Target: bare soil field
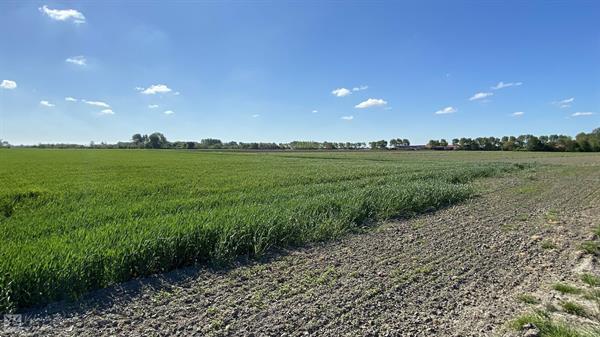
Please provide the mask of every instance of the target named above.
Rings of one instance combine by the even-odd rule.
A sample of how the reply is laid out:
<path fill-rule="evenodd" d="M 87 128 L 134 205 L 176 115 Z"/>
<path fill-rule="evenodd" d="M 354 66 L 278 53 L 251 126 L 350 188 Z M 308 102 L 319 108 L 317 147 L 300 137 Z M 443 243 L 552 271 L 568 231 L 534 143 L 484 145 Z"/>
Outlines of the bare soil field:
<path fill-rule="evenodd" d="M 401 219 L 367 227 L 360 233 L 347 235 L 341 239 L 290 250 L 273 252 L 259 261 L 240 261 L 231 268 L 190 267 L 169 273 L 132 281 L 86 295 L 76 302 L 61 302 L 23 313 L 23 324 L 0 330 L 0 335 L 105 336 L 123 335 L 164 336 L 475 336 L 545 336 L 539 327 L 527 326 L 524 330 L 514 329 L 514 319 L 537 310 L 543 310 L 552 318 L 580 326 L 600 327 L 600 306 L 597 298 L 582 295 L 594 290 L 592 283 L 582 281 L 582 274 L 600 276 L 598 253 L 593 248 L 599 239 L 594 233 L 600 224 L 600 156 L 594 154 L 559 156 L 524 154 L 520 157 L 501 158 L 499 154 L 494 160 L 534 161 L 542 164 L 521 172 L 477 180 L 478 196 L 455 206 L 409 219 Z M 579 314 L 564 304 L 570 301 L 580 303 L 586 314 Z M 570 285 L 579 290 L 572 292 L 557 290 L 557 283 Z"/>

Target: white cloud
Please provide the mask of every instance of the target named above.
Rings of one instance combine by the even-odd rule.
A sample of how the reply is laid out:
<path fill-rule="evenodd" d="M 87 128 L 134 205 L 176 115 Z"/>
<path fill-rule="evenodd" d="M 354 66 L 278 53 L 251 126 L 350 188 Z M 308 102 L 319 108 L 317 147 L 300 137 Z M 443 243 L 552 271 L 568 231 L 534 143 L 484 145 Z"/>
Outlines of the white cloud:
<path fill-rule="evenodd" d="M 518 111 L 520 112 L 515 112 L 511 114 L 511 115 L 516 117 L 524 115 L 524 112 Z"/>
<path fill-rule="evenodd" d="M 368 89 L 368 86 L 366 85 L 364 85 L 359 87 L 355 87 L 351 90 L 355 92 L 357 91 L 360 91 Z"/>
<path fill-rule="evenodd" d="M 113 110 L 111 109 L 105 109 L 100 112 L 101 115 L 113 115 L 115 114 Z"/>
<path fill-rule="evenodd" d="M 76 10 L 72 9 L 59 10 L 57 9 L 51 9 L 44 5 L 44 6 L 37 9 L 49 17 L 54 20 L 61 21 L 65 21 L 72 20 L 73 22 L 78 24 L 85 23 L 85 16 L 80 12 Z"/>
<path fill-rule="evenodd" d="M 110 105 L 104 102 L 100 101 L 92 101 L 82 100 L 82 102 L 83 102 L 90 105 L 102 107 L 106 108 L 110 108 Z"/>
<path fill-rule="evenodd" d="M 46 100 L 41 100 L 39 103 L 40 105 L 48 107 L 54 107 L 55 105 Z"/>
<path fill-rule="evenodd" d="M 444 114 L 449 114 L 454 113 L 458 111 L 457 109 L 451 106 L 449 106 L 435 112 L 435 114 L 439 114 L 437 115 Z"/>
<path fill-rule="evenodd" d="M 166 115 L 170 115 L 175 113 L 175 112 L 171 110 L 168 110 L 164 111 L 165 116 Z"/>
<path fill-rule="evenodd" d="M 475 94 L 471 97 L 468 99 L 471 101 L 482 99 L 493 95 L 493 93 L 487 92 L 480 92 Z"/>
<path fill-rule="evenodd" d="M 312 110 L 312 113 L 318 113 L 318 110 Z"/>
<path fill-rule="evenodd" d="M 342 97 L 350 95 L 352 93 L 349 89 L 343 88 L 340 88 L 333 90 L 331 93 L 336 96 L 338 97 Z"/>
<path fill-rule="evenodd" d="M 76 102 L 77 102 L 77 99 L 72 97 L 65 97 L 65 101 Z"/>
<path fill-rule="evenodd" d="M 260 117 L 260 114 L 253 114 L 252 116 L 253 118 L 257 118 Z"/>
<path fill-rule="evenodd" d="M 556 105 L 557 105 L 561 108 L 567 108 L 571 106 L 575 99 L 576 98 L 572 97 L 570 98 L 565 99 L 555 102 L 552 103 Z"/>
<path fill-rule="evenodd" d="M 180 92 L 178 91 L 176 92 L 174 92 L 173 95 L 178 96 L 180 95 Z"/>
<path fill-rule="evenodd" d="M 147 108 L 154 109 L 159 107 L 159 105 L 153 104 L 152 104 L 147 106 L 149 107 Z"/>
<path fill-rule="evenodd" d="M 574 97 L 570 97 L 572 98 L 565 99 L 558 102 L 560 104 L 566 104 L 573 103 L 575 98 Z"/>
<path fill-rule="evenodd" d="M 354 119 L 354 116 L 342 116 L 341 119 L 343 120 L 350 121 Z"/>
<path fill-rule="evenodd" d="M 86 61 L 87 62 L 86 58 L 83 56 L 73 56 L 75 57 L 70 57 L 65 60 L 65 62 L 75 64 L 81 66 L 85 66 L 87 65 Z"/>
<path fill-rule="evenodd" d="M 360 103 L 355 106 L 355 108 L 361 109 L 366 108 L 379 106 L 383 106 L 387 104 L 387 100 L 370 98 Z"/>
<path fill-rule="evenodd" d="M 596 113 L 592 112 L 576 112 L 572 114 L 573 117 L 586 116 L 594 115 Z"/>
<path fill-rule="evenodd" d="M 2 80 L 2 81 L 0 84 L 0 88 L 10 90 L 14 89 L 17 87 L 17 83 L 15 81 L 9 80 Z"/>
<path fill-rule="evenodd" d="M 158 84 L 156 85 L 151 85 L 150 87 L 143 89 L 145 88 L 135 88 L 140 91 L 141 91 L 142 94 L 151 95 L 159 93 L 167 93 L 173 91 L 166 85 L 162 84 Z"/>
<path fill-rule="evenodd" d="M 492 90 L 497 90 L 513 86 L 520 86 L 524 83 L 520 82 L 513 82 L 505 83 L 501 81 L 495 86 L 491 87 Z"/>

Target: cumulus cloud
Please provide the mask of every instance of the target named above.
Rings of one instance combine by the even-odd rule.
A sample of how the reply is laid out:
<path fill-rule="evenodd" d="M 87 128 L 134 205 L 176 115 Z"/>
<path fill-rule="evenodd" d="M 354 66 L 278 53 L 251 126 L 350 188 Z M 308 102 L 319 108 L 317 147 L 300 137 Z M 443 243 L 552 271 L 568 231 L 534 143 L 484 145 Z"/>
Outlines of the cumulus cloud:
<path fill-rule="evenodd" d="M 149 107 L 147 108 L 154 109 L 159 107 L 159 105 L 153 104 L 152 104 L 147 106 Z"/>
<path fill-rule="evenodd" d="M 362 85 L 364 86 L 355 87 L 351 90 L 355 92 L 357 91 L 360 91 L 368 89 L 368 86 L 366 85 Z"/>
<path fill-rule="evenodd" d="M 72 97 L 65 97 L 65 101 L 76 102 L 77 102 L 77 99 Z"/>
<path fill-rule="evenodd" d="M 113 110 L 111 109 L 103 109 L 105 110 L 101 110 L 100 114 L 103 115 L 113 115 L 115 114 Z"/>
<path fill-rule="evenodd" d="M 572 114 L 573 117 L 586 116 L 594 115 L 596 113 L 592 112 L 576 112 Z"/>
<path fill-rule="evenodd" d="M 80 66 L 85 66 L 87 65 L 86 61 L 87 62 L 86 58 L 83 56 L 73 56 L 75 57 L 70 57 L 65 60 L 65 62 L 74 64 Z"/>
<path fill-rule="evenodd" d="M 252 116 L 253 118 L 257 118 L 260 117 L 260 114 L 253 114 Z"/>
<path fill-rule="evenodd" d="M 497 90 L 509 87 L 516 86 L 520 86 L 524 83 L 520 82 L 511 82 L 505 83 L 501 81 L 495 86 L 491 87 L 492 90 Z"/>
<path fill-rule="evenodd" d="M 46 100 L 41 100 L 39 103 L 40 105 L 48 107 L 54 107 L 55 105 Z"/>
<path fill-rule="evenodd" d="M 175 113 L 175 112 L 171 110 L 168 110 L 164 111 L 165 116 L 166 115 L 170 115 Z"/>
<path fill-rule="evenodd" d="M 143 94 L 150 95 L 166 93 L 170 92 L 173 90 L 164 84 L 157 84 L 155 85 L 151 85 L 151 86 L 147 88 L 143 88 L 137 87 L 136 89 L 142 93 Z"/>
<path fill-rule="evenodd" d="M 354 119 L 354 116 L 342 116 L 341 119 L 343 120 L 350 121 Z"/>
<path fill-rule="evenodd" d="M 511 115 L 516 117 L 524 115 L 524 112 L 518 111 L 520 112 L 513 112 Z"/>
<path fill-rule="evenodd" d="M 489 92 L 480 92 L 475 94 L 471 97 L 468 99 L 471 101 L 482 99 L 493 95 L 493 93 Z"/>
<path fill-rule="evenodd" d="M 458 111 L 457 109 L 451 106 L 449 106 L 435 112 L 435 114 L 439 114 L 437 115 L 444 114 L 449 114 L 454 113 Z"/>
<path fill-rule="evenodd" d="M 100 101 L 94 101 L 82 100 L 82 102 L 83 102 L 90 105 L 106 108 L 110 108 L 110 105 L 104 102 Z"/>
<path fill-rule="evenodd" d="M 552 103 L 556 105 L 557 105 L 561 108 L 567 108 L 571 106 L 575 99 L 576 98 L 572 97 L 570 98 L 565 99 L 558 101 Z"/>
<path fill-rule="evenodd" d="M 312 110 L 312 113 L 318 113 L 318 110 L 314 109 L 316 110 Z"/>
<path fill-rule="evenodd" d="M 368 108 L 372 107 L 383 106 L 387 104 L 387 100 L 370 98 L 360 103 L 355 106 L 355 108 L 361 109 Z"/>
<path fill-rule="evenodd" d="M 349 89 L 345 88 L 337 88 L 331 92 L 332 94 L 338 97 L 342 97 L 350 95 L 352 93 Z"/>
<path fill-rule="evenodd" d="M 0 88 L 10 90 L 14 89 L 17 87 L 17 83 L 15 81 L 9 80 L 2 80 L 2 81 L 0 84 Z"/>
<path fill-rule="evenodd" d="M 50 9 L 45 5 L 42 7 L 38 8 L 40 12 L 44 13 L 46 15 L 52 19 L 58 21 L 72 21 L 78 24 L 85 23 L 86 18 L 82 13 L 76 10 L 72 9 L 59 10 L 57 9 Z"/>

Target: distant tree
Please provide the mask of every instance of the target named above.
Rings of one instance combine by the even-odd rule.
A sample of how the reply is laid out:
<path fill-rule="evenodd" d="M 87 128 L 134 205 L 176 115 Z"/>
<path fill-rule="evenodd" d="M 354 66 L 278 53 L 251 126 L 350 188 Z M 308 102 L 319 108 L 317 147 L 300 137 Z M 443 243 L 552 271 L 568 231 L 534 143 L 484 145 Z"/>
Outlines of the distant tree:
<path fill-rule="evenodd" d="M 387 149 L 387 144 L 389 143 L 385 140 L 381 140 L 377 141 L 371 142 L 369 144 L 371 149 L 376 150 L 383 149 Z"/>
<path fill-rule="evenodd" d="M 166 147 L 168 143 L 166 138 L 162 133 L 156 132 L 148 136 L 148 141 L 149 147 L 154 149 Z"/>
<path fill-rule="evenodd" d="M 539 151 L 543 150 L 543 144 L 538 137 L 531 135 L 526 135 L 526 150 L 531 151 Z"/>
<path fill-rule="evenodd" d="M 200 143 L 200 145 L 202 148 L 213 149 L 218 149 L 222 148 L 222 141 L 218 139 L 206 138 L 208 139 L 202 139 Z"/>
<path fill-rule="evenodd" d="M 137 133 L 132 136 L 132 141 L 135 145 L 140 146 L 144 144 L 144 139 L 142 135 L 138 133 Z"/>
<path fill-rule="evenodd" d="M 584 152 L 588 152 L 592 150 L 592 146 L 589 140 L 589 139 L 588 135 L 582 132 L 582 133 L 577 134 L 575 138 L 577 145 L 578 151 Z"/>
<path fill-rule="evenodd" d="M 411 143 L 410 143 L 409 139 L 402 139 L 402 145 L 406 147 L 410 146 Z"/>
<path fill-rule="evenodd" d="M 322 143 L 322 148 L 328 150 L 332 150 L 337 148 L 335 144 L 330 142 L 326 142 L 328 141 Z"/>
<path fill-rule="evenodd" d="M 502 138 L 502 142 L 501 149 L 505 151 L 512 151 L 516 149 L 516 143 L 515 145 L 516 139 L 514 136 L 508 137 L 509 136 L 505 136 Z"/>
<path fill-rule="evenodd" d="M 440 141 L 432 139 L 427 143 L 428 148 L 429 147 L 439 147 L 440 145 Z"/>
<path fill-rule="evenodd" d="M 237 149 L 239 148 L 239 144 L 238 143 L 234 141 L 231 141 L 223 144 L 223 148 L 230 149 Z"/>
<path fill-rule="evenodd" d="M 440 146 L 444 146 L 444 147 L 448 146 L 448 142 L 444 139 L 441 139 L 439 142 Z"/>

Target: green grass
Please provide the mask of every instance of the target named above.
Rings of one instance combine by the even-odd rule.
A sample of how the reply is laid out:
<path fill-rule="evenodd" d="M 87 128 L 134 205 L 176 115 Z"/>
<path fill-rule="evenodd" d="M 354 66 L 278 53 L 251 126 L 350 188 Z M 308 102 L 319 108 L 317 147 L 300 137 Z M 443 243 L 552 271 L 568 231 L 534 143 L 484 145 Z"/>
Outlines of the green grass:
<path fill-rule="evenodd" d="M 121 150 L 51 150 L 11 149 L 0 152 L 0 312 L 63 299 L 73 299 L 90 290 L 104 287 L 136 277 L 157 273 L 196 263 L 226 263 L 238 256 L 258 257 L 272 247 L 293 246 L 337 237 L 366 223 L 438 209 L 474 196 L 474 190 L 468 183 L 477 178 L 488 177 L 520 169 L 523 165 L 469 159 L 469 154 L 458 154 L 454 157 L 445 154 L 337 153 L 230 153 L 183 151 Z"/>
<path fill-rule="evenodd" d="M 529 324 L 535 325 L 540 331 L 539 337 L 591 337 L 600 335 L 600 329 L 589 327 L 589 328 L 578 326 L 577 328 L 573 326 L 568 325 L 563 322 L 554 320 L 546 313 L 542 311 L 539 311 L 535 313 L 524 315 L 512 322 L 512 327 L 516 330 L 521 330 L 524 325 Z"/>
<path fill-rule="evenodd" d="M 580 277 L 582 281 L 590 286 L 595 287 L 600 287 L 600 277 L 597 276 L 592 274 L 587 273 L 583 273 L 585 274 L 580 275 Z"/>
<path fill-rule="evenodd" d="M 555 249 L 557 246 L 550 240 L 544 240 L 543 242 L 542 240 L 541 247 L 544 249 Z"/>
<path fill-rule="evenodd" d="M 600 289 L 592 289 L 588 291 L 582 296 L 586 299 L 592 301 L 596 301 L 599 306 L 599 310 L 600 308 Z"/>
<path fill-rule="evenodd" d="M 600 255 L 600 242 L 592 241 L 586 241 L 581 244 L 581 249 L 585 252 L 592 255 Z"/>
<path fill-rule="evenodd" d="M 597 227 L 595 228 L 593 233 L 597 236 L 600 237 L 600 225 L 597 225 L 599 226 L 595 226 Z"/>
<path fill-rule="evenodd" d="M 560 303 L 561 306 L 565 312 L 574 315 L 582 317 L 586 317 L 589 315 L 588 314 L 583 306 L 577 303 L 570 301 L 566 301 Z"/>
<path fill-rule="evenodd" d="M 574 286 L 567 284 L 561 283 L 557 283 L 553 285 L 553 289 L 554 289 L 564 294 L 579 294 L 583 291 L 582 290 Z"/>
<path fill-rule="evenodd" d="M 541 301 L 534 296 L 530 294 L 520 294 L 518 298 L 520 302 L 527 304 L 537 304 Z"/>

